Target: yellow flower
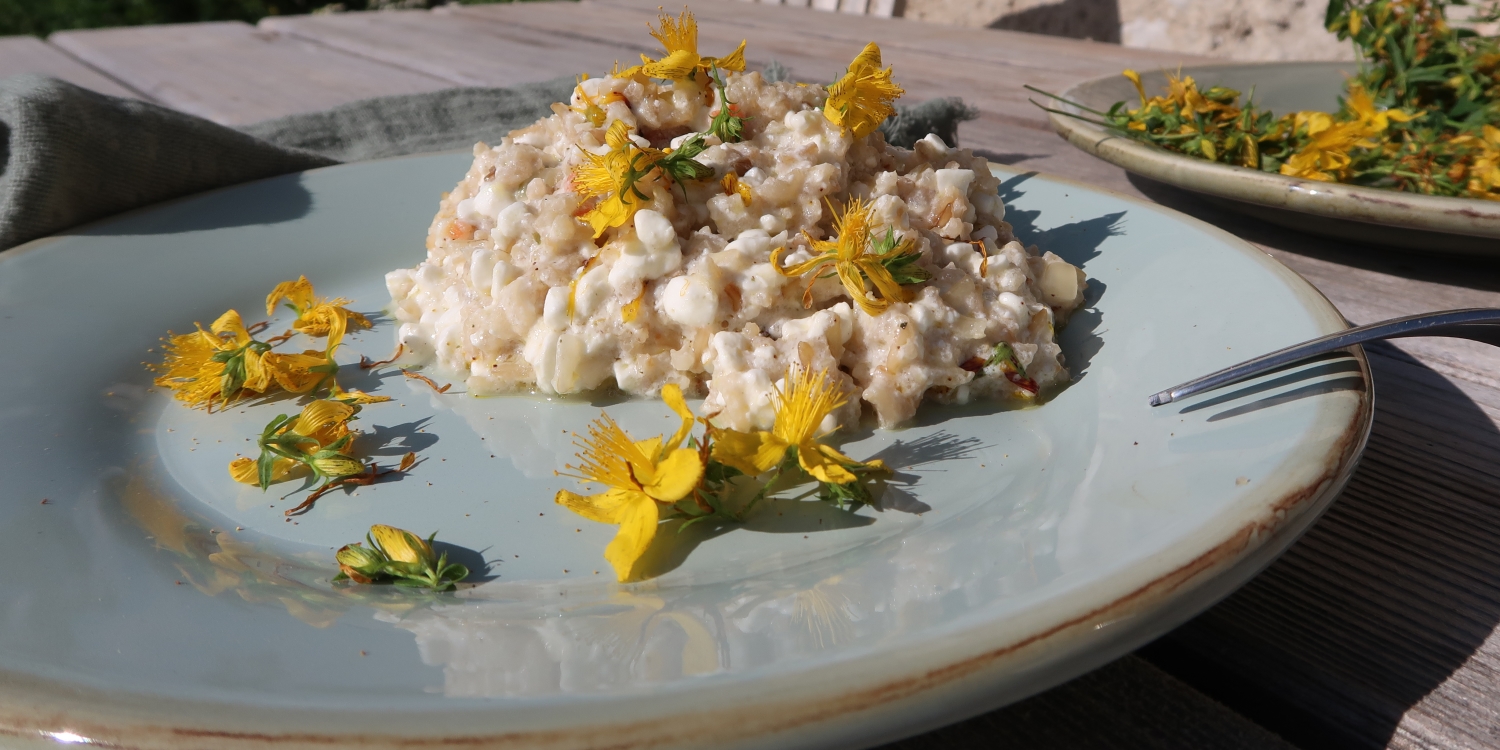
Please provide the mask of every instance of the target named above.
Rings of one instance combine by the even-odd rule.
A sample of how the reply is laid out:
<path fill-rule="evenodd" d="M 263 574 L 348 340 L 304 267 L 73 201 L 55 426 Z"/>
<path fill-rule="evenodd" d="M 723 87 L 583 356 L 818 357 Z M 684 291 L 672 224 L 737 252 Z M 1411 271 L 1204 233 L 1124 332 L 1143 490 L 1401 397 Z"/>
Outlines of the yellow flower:
<path fill-rule="evenodd" d="M 820 482 L 842 485 L 857 481 L 859 477 L 851 470 L 859 468 L 880 472 L 887 471 L 883 461 L 859 462 L 820 442 L 818 431 L 824 419 L 848 400 L 837 383 L 824 369 L 817 372 L 799 368 L 797 372 L 787 371 L 784 387 L 776 387 L 777 409 L 772 430 L 747 433 L 730 430 L 714 430 L 713 459 L 755 477 L 783 464 L 789 448 L 796 448 L 798 461 L 803 470 Z"/>
<path fill-rule="evenodd" d="M 333 379 L 338 369 L 333 357 L 345 334 L 346 317 L 336 314 L 327 319 L 325 351 L 307 350 L 300 354 L 292 354 L 271 352 L 264 355 L 264 366 L 282 389 L 292 393 L 311 393 L 326 383 L 332 383 L 330 390 L 337 392 L 337 383 Z"/>
<path fill-rule="evenodd" d="M 1146 105 L 1148 101 L 1140 76 L 1137 72 L 1132 69 L 1125 69 L 1121 74 L 1129 80 L 1130 80 L 1138 93 L 1142 106 Z"/>
<path fill-rule="evenodd" d="M 1339 181 L 1351 161 L 1350 150 L 1360 148 L 1371 148 L 1378 145 L 1369 139 L 1366 126 L 1358 122 L 1335 122 L 1330 114 L 1303 110 L 1293 117 L 1294 128 L 1305 129 L 1307 140 L 1280 168 L 1280 174 L 1322 181 Z"/>
<path fill-rule="evenodd" d="M 1362 86 L 1351 82 L 1346 100 L 1347 109 L 1355 116 L 1355 120 L 1366 137 L 1375 137 L 1386 131 L 1391 121 L 1402 123 L 1415 119 L 1416 115 L 1399 110 L 1377 110 L 1372 97 Z"/>
<path fill-rule="evenodd" d="M 281 282 L 266 299 L 267 316 L 274 314 L 277 303 L 283 300 L 299 315 L 292 325 L 294 329 L 306 334 L 316 336 L 327 335 L 336 317 L 346 318 L 345 327 L 352 324 L 356 328 L 369 328 L 372 324 L 365 316 L 344 308 L 352 301 L 346 298 L 323 299 L 315 296 L 314 288 L 304 275 L 296 281 Z"/>
<path fill-rule="evenodd" d="M 355 406 L 342 402 L 324 399 L 312 402 L 306 406 L 292 425 L 291 429 L 298 434 L 304 436 L 317 444 L 315 450 L 329 447 L 351 433 L 347 423 L 359 411 Z M 347 454 L 352 448 L 352 441 L 340 449 Z"/>
<path fill-rule="evenodd" d="M 607 487 L 603 492 L 588 497 L 560 489 L 555 502 L 591 520 L 620 526 L 617 535 L 606 548 L 604 556 L 613 566 L 620 582 L 630 580 L 635 564 L 653 541 L 660 516 L 658 503 L 671 504 L 689 495 L 698 485 L 705 468 L 697 450 L 681 447 L 696 421 L 685 403 L 680 388 L 670 384 L 663 388 L 662 399 L 683 419 L 680 429 L 666 442 L 659 437 L 636 441 L 631 439 L 606 413 L 589 426 L 589 436 L 583 439 L 579 465 L 565 467 L 577 473 L 567 475 Z"/>
<path fill-rule="evenodd" d="M 828 120 L 856 138 L 864 137 L 877 129 L 880 124 L 895 111 L 892 102 L 904 94 L 904 90 L 891 81 L 891 68 L 881 69 L 881 52 L 877 45 L 871 41 L 854 60 L 843 77 L 828 87 L 828 95 L 822 112 Z"/>
<path fill-rule="evenodd" d="M 623 121 L 616 120 L 606 132 L 606 141 L 609 151 L 602 156 L 583 150 L 584 162 L 576 167 L 572 174 L 573 189 L 586 199 L 598 198 L 599 202 L 582 217 L 593 227 L 597 239 L 607 228 L 624 226 L 632 220 L 636 212 L 649 206 L 650 197 L 642 188 L 647 187 L 656 180 L 655 160 L 660 156 L 653 150 L 640 149 L 630 138 L 628 128 Z"/>
<path fill-rule="evenodd" d="M 1500 128 L 1490 125 L 1484 125 L 1482 129 L 1482 150 L 1468 171 L 1470 179 L 1467 184 L 1470 197 L 1494 200 L 1500 200 Z"/>
<path fill-rule="evenodd" d="M 279 416 L 261 439 L 261 447 L 271 444 L 292 455 L 282 455 L 273 451 L 267 459 L 273 462 L 271 482 L 284 481 L 301 463 L 309 463 L 323 476 L 338 477 L 356 475 L 366 470 L 363 463 L 348 457 L 354 447 L 348 422 L 358 411 L 358 407 L 341 401 L 317 400 L 307 405 L 294 420 Z M 254 485 L 260 485 L 258 460 L 242 456 L 229 463 L 229 473 L 238 482 Z"/>
<path fill-rule="evenodd" d="M 164 363 L 151 367 L 162 374 L 154 380 L 156 384 L 170 389 L 175 397 L 193 407 L 204 407 L 211 410 L 215 401 L 226 404 L 242 396 L 245 392 L 264 393 L 270 385 L 271 376 L 264 359 L 269 346 L 253 339 L 247 331 L 238 312 L 230 309 L 212 324 L 209 331 L 204 331 L 200 325 L 194 333 L 173 336 L 166 340 Z"/>
<path fill-rule="evenodd" d="M 779 248 L 771 254 L 771 262 L 778 272 L 789 277 L 812 274 L 804 295 L 804 305 L 810 307 L 812 303 L 812 288 L 825 266 L 832 265 L 846 291 L 865 313 L 874 316 L 881 314 L 892 301 L 908 302 L 909 294 L 892 274 L 891 266 L 905 269 L 911 279 L 925 278 L 925 272 L 911 264 L 918 257 L 913 251 L 914 241 L 909 238 L 897 244 L 882 243 L 881 252 L 868 252 L 872 237 L 868 206 L 855 197 L 848 204 L 842 216 L 836 218 L 835 227 L 837 237 L 832 240 L 815 239 L 804 231 L 804 235 L 817 253 L 812 259 L 783 269 L 778 258 L 785 248 Z M 866 278 L 881 296 L 872 298 L 866 289 Z M 886 238 L 894 243 L 894 235 L 888 232 Z"/>
<path fill-rule="evenodd" d="M 699 56 L 697 49 L 697 24 L 691 12 L 685 9 L 676 19 L 664 12 L 659 13 L 659 30 L 648 25 L 651 35 L 662 44 L 666 55 L 656 61 L 642 54 L 642 65 L 613 73 L 617 77 L 629 77 L 639 74 L 658 79 L 678 80 L 691 79 L 698 70 L 708 71 L 716 67 L 722 70 L 741 71 L 745 69 L 744 51 L 747 43 L 743 39 L 736 50 L 729 55 L 721 58 Z"/>
<path fill-rule="evenodd" d="M 735 172 L 731 171 L 724 176 L 721 182 L 726 195 L 737 194 L 741 199 L 745 207 L 749 207 L 753 199 L 753 193 L 751 187 L 746 183 L 740 180 Z"/>
<path fill-rule="evenodd" d="M 577 78 L 578 82 L 575 88 L 575 94 L 581 101 L 581 105 L 571 105 L 569 108 L 581 115 L 595 127 L 602 127 L 606 120 L 606 112 L 587 94 L 582 85 L 588 78 L 588 74 L 582 74 Z"/>

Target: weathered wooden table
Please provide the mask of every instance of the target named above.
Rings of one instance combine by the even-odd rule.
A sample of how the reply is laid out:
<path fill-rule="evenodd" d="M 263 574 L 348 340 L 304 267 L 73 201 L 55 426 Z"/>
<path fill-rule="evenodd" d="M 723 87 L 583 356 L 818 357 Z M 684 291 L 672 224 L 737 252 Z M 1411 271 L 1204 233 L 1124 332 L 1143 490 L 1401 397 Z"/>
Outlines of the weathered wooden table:
<path fill-rule="evenodd" d="M 1337 504 L 1285 556 L 1234 596 L 1135 655 L 1020 704 L 894 745 L 900 748 L 1091 747 L 1500 747 L 1500 428 L 1500 352 L 1469 342 L 1419 339 L 1368 347 L 1378 392 L 1374 431 L 1359 470 Z M 241 124 L 373 96 L 470 85 L 501 86 L 587 71 L 598 73 L 655 48 L 643 30 L 659 0 L 588 0 L 579 3 L 542 3 L 267 19 L 258 26 L 220 23 L 57 33 L 46 43 L 30 38 L 0 39 L 0 73 L 45 72 L 105 93 L 146 99 L 227 124 Z M 960 130 L 962 142 L 994 161 L 1052 172 L 1175 207 L 1252 241 L 1314 283 L 1354 324 L 1446 307 L 1500 306 L 1500 268 L 1493 264 L 1353 246 L 1293 233 L 1220 211 L 1186 194 L 1138 179 L 1078 152 L 1050 133 L 1042 113 L 1026 101 L 1025 82 L 1052 90 L 1121 68 L 1174 66 L 1188 58 L 1103 44 L 721 0 L 693 0 L 704 49 L 725 49 L 747 37 L 752 68 L 776 59 L 805 81 L 831 79 L 867 40 L 878 40 L 912 100 L 957 94 L 983 112 Z"/>

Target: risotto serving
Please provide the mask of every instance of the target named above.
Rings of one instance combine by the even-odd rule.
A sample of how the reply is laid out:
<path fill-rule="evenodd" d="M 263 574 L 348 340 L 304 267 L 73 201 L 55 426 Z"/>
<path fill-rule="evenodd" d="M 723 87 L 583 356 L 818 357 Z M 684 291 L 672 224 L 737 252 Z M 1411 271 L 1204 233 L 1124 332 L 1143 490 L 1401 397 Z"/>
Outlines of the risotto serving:
<path fill-rule="evenodd" d="M 491 145 L 478 144 L 470 171 L 443 200 L 429 232 L 425 262 L 387 274 L 401 343 L 414 359 L 462 377 L 474 395 L 525 390 L 565 395 L 613 385 L 634 396 L 656 396 L 667 383 L 707 398 L 703 410 L 730 430 L 770 429 L 778 384 L 794 368 L 826 371 L 838 380 L 849 401 L 833 418 L 848 425 L 868 403 L 884 428 L 907 421 L 922 403 L 1030 396 L 1069 377 L 1053 332 L 1084 299 L 1085 275 L 1059 257 L 1015 242 L 986 160 L 929 135 L 911 150 L 890 146 L 876 128 L 900 93 L 872 43 L 841 81 L 828 88 L 770 81 L 744 69 L 743 50 L 715 59 L 673 51 L 683 30 L 664 17 L 659 37 L 672 55 L 601 78 L 581 80 L 568 104 L 554 104 L 552 115 Z"/>

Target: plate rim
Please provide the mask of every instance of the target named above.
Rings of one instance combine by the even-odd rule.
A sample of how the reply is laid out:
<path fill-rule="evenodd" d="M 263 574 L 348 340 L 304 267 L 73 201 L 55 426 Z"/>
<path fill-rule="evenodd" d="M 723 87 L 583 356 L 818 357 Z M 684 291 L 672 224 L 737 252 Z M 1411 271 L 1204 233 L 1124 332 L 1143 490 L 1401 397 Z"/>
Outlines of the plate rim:
<path fill-rule="evenodd" d="M 193 748 L 210 741 L 219 746 L 265 748 L 315 744 L 321 747 L 406 747 L 422 745 L 490 745 L 535 748 L 587 747 L 606 741 L 613 747 L 697 747 L 711 742 L 732 746 L 817 747 L 829 742 L 873 744 L 890 741 L 987 711 L 1046 689 L 1113 660 L 1193 616 L 1239 587 L 1300 536 L 1340 492 L 1358 464 L 1373 421 L 1374 388 L 1363 349 L 1353 348 L 1365 388 L 1315 481 L 1278 498 L 1243 501 L 1264 511 L 1228 534 L 1195 546 L 1201 552 L 1192 561 L 1131 590 L 1110 596 L 1078 616 L 975 647 L 952 644 L 983 629 L 985 622 L 936 637 L 916 654 L 895 654 L 870 682 L 852 679 L 871 659 L 853 659 L 825 667 L 823 677 L 791 674 L 760 681 L 737 705 L 688 710 L 718 689 L 682 696 L 683 717 L 668 724 L 655 717 L 633 718 L 625 708 L 653 697 L 650 693 L 619 699 L 566 727 L 530 728 L 495 722 L 499 712 L 457 708 L 391 716 L 348 710 L 309 710 L 169 698 L 76 685 L 0 668 L 0 736 L 38 745 L 65 733 L 125 747 Z M 1201 220 L 1133 196 L 1043 172 L 991 164 L 991 171 L 1003 180 L 1025 175 L 1106 196 L 1208 233 L 1278 277 L 1327 328 L 1348 325 L 1330 301 L 1305 279 L 1246 241 Z M 786 683 L 813 682 L 841 681 L 844 692 L 806 699 L 809 686 L 788 690 Z M 59 240 L 59 235 L 24 243 L 0 257 L 0 263 Z M 968 652 L 964 657 L 936 663 L 922 656 L 948 649 Z M 309 172 L 356 168 L 373 162 L 323 167 Z M 575 707 L 550 707 L 534 713 L 544 717 L 556 709 L 583 713 Z M 401 159 L 453 155 L 446 153 L 395 157 Z M 1045 613 L 1032 619 L 1059 619 Z M 116 216 L 85 227 L 108 224 Z"/>
<path fill-rule="evenodd" d="M 1134 173 L 1180 188 L 1220 198 L 1311 215 L 1375 225 L 1472 237 L 1500 239 L 1500 202 L 1465 198 L 1420 195 L 1384 189 L 1303 179 L 1183 156 L 1113 134 L 1097 126 L 1069 116 L 1049 112 L 1048 119 L 1055 131 L 1072 145 L 1089 154 Z M 1198 76 L 1218 70 L 1243 71 L 1247 69 L 1306 66 L 1349 66 L 1355 62 L 1273 62 L 1184 66 L 1177 69 Z M 1060 97 L 1077 102 L 1084 88 L 1118 80 L 1119 74 L 1096 77 L 1070 86 Z M 1064 103 L 1057 107 L 1078 114 L 1085 114 L 1075 106 Z M 1144 72 L 1170 72 L 1166 67 Z"/>

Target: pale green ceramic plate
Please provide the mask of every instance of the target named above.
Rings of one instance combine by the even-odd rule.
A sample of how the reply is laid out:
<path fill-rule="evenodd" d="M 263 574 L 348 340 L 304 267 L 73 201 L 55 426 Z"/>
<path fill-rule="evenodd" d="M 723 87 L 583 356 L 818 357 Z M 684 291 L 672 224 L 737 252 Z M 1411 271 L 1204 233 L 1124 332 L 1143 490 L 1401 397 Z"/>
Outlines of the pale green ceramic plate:
<path fill-rule="evenodd" d="M 83 740 L 128 747 L 392 746 L 410 742 L 515 747 L 851 747 L 893 739 L 1024 697 L 1113 659 L 1207 607 L 1272 559 L 1327 505 L 1350 473 L 1369 427 L 1371 396 L 1362 356 L 1319 362 L 1169 408 L 1149 409 L 1147 394 L 1241 359 L 1341 328 L 1343 320 L 1311 286 L 1241 241 L 1167 210 L 1038 175 L 1004 173 L 1010 219 L 1023 236 L 1086 268 L 1091 300 L 1061 335 L 1076 381 L 1039 407 L 1021 410 L 932 408 L 905 431 L 864 433 L 844 446 L 857 459 L 878 455 L 899 470 L 903 490 L 885 497 L 886 510 L 848 514 L 814 502 L 774 502 L 742 529 L 694 529 L 653 550 L 654 581 L 616 586 L 600 554 L 613 529 L 566 514 L 551 502 L 571 439 L 599 410 L 591 403 L 437 394 L 392 372 L 344 381 L 398 399 L 364 410 L 360 445 L 390 459 L 416 449 L 425 460 L 404 479 L 329 497 L 293 522 L 281 513 L 304 494 L 263 493 L 232 484 L 224 468 L 287 400 L 207 415 L 168 401 L 141 366 L 160 336 L 235 307 L 253 318 L 273 283 L 302 274 L 373 314 L 385 304 L 384 271 L 417 263 L 437 197 L 466 170 L 469 155 L 435 155 L 329 168 L 192 197 L 0 255 L 0 424 L 6 437 L 0 481 L 0 734 L 11 745 Z M 439 534 L 461 560 L 489 572 L 482 584 L 445 596 L 331 585 L 333 551 L 377 522 Z M 649 434 L 675 424 L 658 402 L 609 405 L 630 431 Z M 390 353 L 393 325 L 385 317 L 342 351 L 344 362 Z"/>
<path fill-rule="evenodd" d="M 1395 191 L 1299 179 L 1182 156 L 1112 134 L 1099 127 L 1071 117 L 1050 115 L 1055 130 L 1078 148 L 1147 178 L 1202 194 L 1226 206 L 1282 226 L 1346 240 L 1404 247 L 1420 250 L 1500 257 L 1500 202 L 1419 195 Z M 1357 71 L 1357 64 L 1292 62 L 1185 67 L 1181 73 L 1193 76 L 1203 88 L 1220 84 L 1248 94 L 1253 89 L 1255 103 L 1278 114 L 1302 110 L 1337 111 L 1345 79 Z M 1137 102 L 1139 97 L 1130 82 L 1118 74 L 1080 83 L 1062 94 L 1063 98 L 1103 112 L 1118 101 Z M 1165 91 L 1166 71 L 1153 71 L 1141 75 L 1149 94 Z M 1081 114 L 1076 108 L 1062 107 Z"/>

